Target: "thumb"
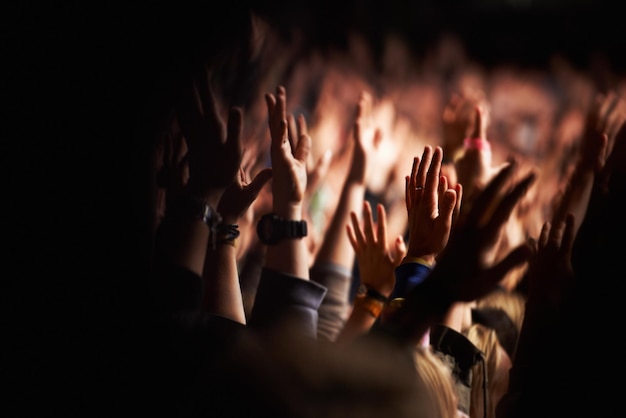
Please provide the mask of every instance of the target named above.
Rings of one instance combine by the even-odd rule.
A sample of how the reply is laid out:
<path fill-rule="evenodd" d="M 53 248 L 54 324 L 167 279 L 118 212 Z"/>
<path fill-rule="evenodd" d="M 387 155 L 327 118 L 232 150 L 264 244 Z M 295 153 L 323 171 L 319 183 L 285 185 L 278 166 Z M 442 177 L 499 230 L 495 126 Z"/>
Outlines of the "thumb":
<path fill-rule="evenodd" d="M 407 250 L 406 243 L 401 235 L 396 238 L 394 244 L 394 248 L 393 257 L 392 261 L 395 266 L 399 265 L 402 260 L 406 254 Z"/>
<path fill-rule="evenodd" d="M 258 195 L 264 186 L 272 177 L 273 174 L 271 166 L 260 171 L 246 188 L 253 198 L 254 200 Z"/>

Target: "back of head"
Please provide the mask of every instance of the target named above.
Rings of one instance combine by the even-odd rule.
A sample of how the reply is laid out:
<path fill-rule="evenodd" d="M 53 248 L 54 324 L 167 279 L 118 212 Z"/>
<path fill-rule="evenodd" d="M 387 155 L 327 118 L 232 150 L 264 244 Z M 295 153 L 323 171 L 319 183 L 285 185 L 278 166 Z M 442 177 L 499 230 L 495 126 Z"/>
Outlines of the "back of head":
<path fill-rule="evenodd" d="M 256 402 L 257 408 L 245 408 L 245 414 L 227 416 L 261 416 L 339 418 L 351 417 L 360 418 L 390 416 L 401 418 L 454 418 L 456 402 L 449 374 L 441 362 L 430 353 L 418 353 L 413 360 L 410 350 L 373 338 L 358 339 L 352 345 L 340 346 L 327 342 L 287 337 L 283 339 L 264 340 L 255 354 L 244 359 L 239 356 L 245 374 L 241 376 L 251 393 L 239 393 L 240 403 L 246 405 L 245 399 L 259 400 L 259 393 L 263 393 L 262 402 Z"/>
<path fill-rule="evenodd" d="M 459 412 L 457 408 L 458 400 L 456 389 L 451 370 L 432 350 L 431 346 L 418 346 L 415 351 L 415 364 L 418 378 L 428 393 L 431 414 L 427 415 L 433 417 L 457 417 Z"/>

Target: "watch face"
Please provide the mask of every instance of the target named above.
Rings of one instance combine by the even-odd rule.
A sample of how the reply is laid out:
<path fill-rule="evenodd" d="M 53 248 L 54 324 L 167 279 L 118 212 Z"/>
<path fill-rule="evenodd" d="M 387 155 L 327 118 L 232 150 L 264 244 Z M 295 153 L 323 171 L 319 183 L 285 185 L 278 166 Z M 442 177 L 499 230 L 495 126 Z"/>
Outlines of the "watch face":
<path fill-rule="evenodd" d="M 257 225 L 257 233 L 261 241 L 265 244 L 275 244 L 280 240 L 275 227 L 274 222 L 278 219 L 276 215 L 272 214 L 267 214 L 262 217 Z"/>

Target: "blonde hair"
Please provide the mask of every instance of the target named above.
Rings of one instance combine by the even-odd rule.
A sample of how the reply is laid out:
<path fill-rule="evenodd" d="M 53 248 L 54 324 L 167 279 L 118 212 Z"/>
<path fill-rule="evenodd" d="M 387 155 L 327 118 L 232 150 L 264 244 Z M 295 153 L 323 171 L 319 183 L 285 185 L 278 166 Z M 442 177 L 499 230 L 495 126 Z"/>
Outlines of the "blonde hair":
<path fill-rule="evenodd" d="M 495 330 L 486 327 L 480 324 L 473 324 L 469 329 L 467 333 L 467 337 L 483 354 L 484 361 L 480 362 L 473 366 L 470 401 L 470 418 L 480 418 L 484 417 L 495 418 L 495 413 L 497 404 L 508 388 L 509 372 L 511 365 L 511 359 L 499 343 Z M 485 390 L 486 389 L 487 408 L 486 415 L 484 410 L 485 404 Z"/>
<path fill-rule="evenodd" d="M 415 365 L 417 373 L 419 379 L 427 390 L 432 408 L 432 417 L 438 417 L 442 418 L 446 417 L 453 418 L 458 416 L 458 398 L 451 370 L 437 355 L 433 353 L 431 346 L 420 346 L 415 348 Z"/>

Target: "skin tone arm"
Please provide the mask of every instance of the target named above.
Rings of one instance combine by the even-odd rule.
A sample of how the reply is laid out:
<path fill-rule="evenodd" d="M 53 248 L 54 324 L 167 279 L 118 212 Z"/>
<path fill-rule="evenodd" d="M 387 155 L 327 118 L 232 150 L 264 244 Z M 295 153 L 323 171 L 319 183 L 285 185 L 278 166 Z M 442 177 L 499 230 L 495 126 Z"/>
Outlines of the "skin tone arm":
<path fill-rule="evenodd" d="M 448 189 L 447 179 L 440 175 L 443 155 L 443 151 L 441 147 L 426 146 L 421 158 L 414 158 L 411 175 L 406 178 L 406 204 L 408 216 L 409 234 L 409 241 L 405 261 L 418 258 L 433 266 L 440 252 L 445 248 L 449 238 L 454 214 L 459 212 L 463 187 L 459 184 L 453 189 Z"/>
<path fill-rule="evenodd" d="M 415 157 L 411 175 L 406 180 L 406 203 L 409 220 L 409 248 L 405 261 L 419 259 L 433 266 L 440 253 L 447 245 L 454 220 L 458 218 L 462 199 L 463 188 L 461 184 L 457 183 L 454 188 L 455 196 L 448 192 L 448 183 L 446 177 L 437 175 L 442 167 L 443 150 L 438 147 L 433 151 L 431 147 L 425 147 L 421 160 Z M 466 303 L 454 303 L 442 322 L 451 328 L 460 331 L 463 323 L 466 310 Z M 426 187 L 420 188 L 420 184 Z"/>
<path fill-rule="evenodd" d="M 208 246 L 203 275 L 204 287 L 203 307 L 205 311 L 217 314 L 241 323 L 245 324 L 246 320 L 239 280 L 237 260 L 237 240 L 225 239 L 219 233 L 216 247 Z M 266 183 L 270 180 L 272 173 L 271 168 L 266 168 L 259 172 L 249 185 L 245 178 L 245 172 L 241 170 L 236 180 L 228 186 L 219 202 L 218 210 L 222 217 L 222 225 L 236 225 L 245 215 L 249 207 L 256 198 Z"/>
<path fill-rule="evenodd" d="M 268 113 L 271 138 L 271 155 L 273 175 L 272 186 L 272 207 L 274 212 L 284 219 L 297 221 L 302 220 L 303 203 L 307 181 L 307 168 L 306 163 L 311 147 L 311 139 L 306 133 L 300 136 L 294 148 L 289 140 L 288 135 L 286 104 L 286 89 L 282 86 L 278 86 L 274 95 L 269 93 L 265 95 Z M 305 239 L 287 239 L 267 248 L 265 263 L 266 268 L 309 280 L 309 254 Z"/>
<path fill-rule="evenodd" d="M 352 160 L 349 172 L 340 195 L 339 203 L 324 237 L 323 242 L 316 259 L 317 262 L 326 262 L 335 264 L 351 270 L 355 259 L 355 253 L 350 243 L 349 237 L 345 232 L 345 227 L 350 221 L 351 213 L 359 213 L 364 201 L 366 181 L 370 167 L 371 155 L 375 150 L 378 136 L 376 132 L 371 126 L 370 116 L 372 103 L 371 95 L 363 93 L 360 98 L 357 108 L 357 115 L 354 127 L 354 140 L 352 150 Z"/>

